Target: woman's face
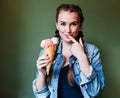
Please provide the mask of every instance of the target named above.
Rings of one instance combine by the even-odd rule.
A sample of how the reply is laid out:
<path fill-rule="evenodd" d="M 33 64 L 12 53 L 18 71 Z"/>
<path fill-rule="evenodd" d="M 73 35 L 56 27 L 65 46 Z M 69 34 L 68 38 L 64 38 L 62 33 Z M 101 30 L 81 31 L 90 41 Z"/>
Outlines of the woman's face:
<path fill-rule="evenodd" d="M 59 14 L 58 19 L 56 23 L 56 27 L 59 32 L 59 34 L 63 40 L 63 41 L 70 42 L 71 41 L 68 36 L 70 35 L 71 36 L 74 38 L 76 38 L 79 32 L 79 30 L 80 30 L 82 25 L 80 23 L 79 17 L 77 13 L 78 12 L 72 12 L 61 10 Z"/>

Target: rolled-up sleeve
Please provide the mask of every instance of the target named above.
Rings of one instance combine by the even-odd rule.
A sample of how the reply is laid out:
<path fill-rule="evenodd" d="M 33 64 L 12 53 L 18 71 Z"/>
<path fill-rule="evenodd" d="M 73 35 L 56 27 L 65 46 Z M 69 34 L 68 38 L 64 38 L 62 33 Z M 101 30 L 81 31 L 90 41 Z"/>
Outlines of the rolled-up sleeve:
<path fill-rule="evenodd" d="M 42 90 L 37 90 L 36 87 L 35 83 L 36 85 L 36 80 L 34 80 L 33 83 L 33 91 L 36 97 L 37 98 L 47 98 L 49 96 L 50 92 L 47 86 L 45 84 L 44 88 L 40 89 Z"/>
<path fill-rule="evenodd" d="M 91 65 L 90 66 L 90 71 L 88 75 L 89 76 L 85 76 L 81 71 L 81 85 L 82 85 L 89 82 L 90 81 L 94 78 L 97 74 Z"/>

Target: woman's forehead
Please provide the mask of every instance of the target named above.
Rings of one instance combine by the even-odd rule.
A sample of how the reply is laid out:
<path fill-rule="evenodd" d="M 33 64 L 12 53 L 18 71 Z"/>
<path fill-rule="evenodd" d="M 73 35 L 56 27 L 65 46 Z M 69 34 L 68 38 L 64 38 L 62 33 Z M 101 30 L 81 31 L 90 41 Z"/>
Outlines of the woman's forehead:
<path fill-rule="evenodd" d="M 59 14 L 58 19 L 60 21 L 71 21 L 69 20 L 74 21 L 79 21 L 79 17 L 77 12 L 73 12 L 61 10 Z"/>

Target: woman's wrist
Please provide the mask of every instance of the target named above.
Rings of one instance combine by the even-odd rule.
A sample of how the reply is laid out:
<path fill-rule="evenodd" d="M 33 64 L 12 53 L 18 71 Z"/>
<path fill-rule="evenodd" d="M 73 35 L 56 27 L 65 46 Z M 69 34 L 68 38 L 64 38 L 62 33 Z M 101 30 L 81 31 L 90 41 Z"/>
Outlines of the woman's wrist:
<path fill-rule="evenodd" d="M 40 72 L 39 73 L 39 74 L 36 80 L 36 89 L 39 90 L 40 90 L 44 87 L 45 83 L 45 77 L 44 73 Z"/>
<path fill-rule="evenodd" d="M 43 72 L 39 71 L 39 76 L 44 76 L 45 78 L 46 72 Z"/>
<path fill-rule="evenodd" d="M 80 68 L 84 75 L 87 76 L 89 74 L 90 70 L 90 65 L 87 57 L 86 54 L 81 55 L 78 59 L 78 60 L 80 64 Z"/>
<path fill-rule="evenodd" d="M 80 55 L 79 54 L 77 58 L 79 62 L 87 61 L 88 59 L 85 53 L 84 53 Z"/>

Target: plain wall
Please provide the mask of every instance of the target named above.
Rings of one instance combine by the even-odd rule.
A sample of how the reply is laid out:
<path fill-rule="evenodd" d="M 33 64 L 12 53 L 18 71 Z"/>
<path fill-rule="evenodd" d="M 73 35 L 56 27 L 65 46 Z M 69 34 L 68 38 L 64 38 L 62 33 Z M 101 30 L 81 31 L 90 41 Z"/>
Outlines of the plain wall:
<path fill-rule="evenodd" d="M 120 76 L 119 78 L 120 70 L 119 72 L 120 66 L 120 30 L 119 31 L 120 25 L 120 11 L 119 13 L 120 5 L 119 7 L 120 0 L 58 0 L 5 0 L 1 0 L 0 3 L 0 46 L 1 44 L 0 51 L 0 98 L 34 98 L 32 90 L 32 82 L 35 77 L 36 67 L 36 62 L 40 49 L 40 43 L 42 39 L 47 38 L 54 36 L 55 26 L 55 13 L 57 6 L 63 3 L 74 3 L 80 5 L 83 10 L 84 15 L 85 19 L 83 26 L 83 31 L 85 36 L 84 38 L 87 42 L 92 43 L 99 47 L 101 52 L 102 61 L 105 78 L 105 87 L 104 89 L 97 98 L 120 98 L 120 92 L 119 94 L 120 84 Z"/>

